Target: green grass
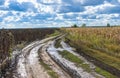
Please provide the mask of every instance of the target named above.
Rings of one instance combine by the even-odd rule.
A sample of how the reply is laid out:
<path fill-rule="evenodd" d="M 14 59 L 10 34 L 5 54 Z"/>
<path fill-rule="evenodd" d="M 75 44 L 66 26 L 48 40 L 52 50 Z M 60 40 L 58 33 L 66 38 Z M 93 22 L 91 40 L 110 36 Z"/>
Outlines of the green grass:
<path fill-rule="evenodd" d="M 58 53 L 62 55 L 62 57 L 63 57 L 67 59 L 72 62 L 74 62 L 78 64 L 84 63 L 82 62 L 84 61 L 80 60 L 81 59 L 77 57 L 71 53 L 66 51 L 66 50 L 63 51 Z"/>
<path fill-rule="evenodd" d="M 66 50 L 63 51 L 58 53 L 62 55 L 62 57 L 72 62 L 74 62 L 79 68 L 79 66 L 82 67 L 85 71 L 90 72 L 91 72 L 92 69 L 90 68 L 89 64 L 85 64 L 84 61 L 83 61 L 79 58 L 71 53 L 66 51 Z M 105 77 L 106 78 L 117 78 L 117 77 L 106 71 L 98 67 L 96 67 L 95 70 L 95 72 Z M 99 77 L 98 76 L 98 78 L 99 78 Z"/>
<path fill-rule="evenodd" d="M 62 47 L 61 43 L 60 45 L 61 39 L 57 39 L 59 40 L 56 40 L 55 47 L 57 48 Z"/>
<path fill-rule="evenodd" d="M 89 64 L 85 64 L 84 61 L 83 61 L 78 57 L 69 52 L 68 53 L 65 49 L 64 51 L 58 53 L 62 55 L 62 57 L 70 61 L 75 63 L 77 65 L 75 66 L 82 67 L 85 71 L 90 72 L 91 70 Z"/>
<path fill-rule="evenodd" d="M 42 61 L 40 61 L 40 64 L 44 67 L 47 72 L 51 77 L 52 78 L 59 78 L 56 72 L 55 72 L 46 64 Z"/>
<path fill-rule="evenodd" d="M 106 64 L 107 64 L 114 67 L 118 69 L 120 69 L 120 60 L 118 58 L 110 56 L 105 53 L 98 50 L 93 49 L 89 48 L 83 48 L 83 52 L 89 55 L 94 58 L 95 58 L 105 63 Z"/>
<path fill-rule="evenodd" d="M 52 34 L 46 36 L 46 37 L 50 37 L 60 35 L 60 32 L 58 30 L 54 30 L 56 31 Z"/>
<path fill-rule="evenodd" d="M 95 69 L 95 73 L 96 72 L 102 75 L 106 78 L 117 78 L 117 77 L 106 71 L 98 67 L 96 67 Z"/>
<path fill-rule="evenodd" d="M 82 64 L 80 65 L 85 71 L 90 72 L 91 72 L 90 65 L 88 64 Z"/>

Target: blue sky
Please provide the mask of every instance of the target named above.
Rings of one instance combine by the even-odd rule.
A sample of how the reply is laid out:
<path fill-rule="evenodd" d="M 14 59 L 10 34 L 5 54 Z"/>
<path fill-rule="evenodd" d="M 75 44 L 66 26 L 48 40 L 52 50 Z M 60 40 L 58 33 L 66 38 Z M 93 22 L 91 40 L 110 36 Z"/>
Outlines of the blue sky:
<path fill-rule="evenodd" d="M 0 28 L 30 28 L 55 27 L 61 27 L 65 26 L 67 27 L 72 25 L 75 24 L 81 25 L 81 24 L 85 23 L 89 26 L 96 26 L 105 25 L 108 23 L 110 23 L 112 25 L 120 25 L 120 0 L 0 0 Z"/>

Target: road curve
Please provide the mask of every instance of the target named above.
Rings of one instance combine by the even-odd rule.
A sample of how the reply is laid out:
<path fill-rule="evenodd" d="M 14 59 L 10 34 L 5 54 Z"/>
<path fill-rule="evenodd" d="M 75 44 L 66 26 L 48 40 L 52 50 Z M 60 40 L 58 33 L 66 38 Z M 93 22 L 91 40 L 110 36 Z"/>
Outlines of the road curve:
<path fill-rule="evenodd" d="M 55 72 L 56 72 L 59 77 L 60 78 L 72 78 L 68 75 L 69 74 L 65 72 L 60 66 L 56 64 L 48 54 L 46 51 L 49 45 L 49 42 L 47 43 L 42 47 L 41 52 L 40 54 L 41 58 L 44 62 L 45 63 L 50 66 L 50 69 L 51 67 L 54 71 Z"/>
<path fill-rule="evenodd" d="M 37 41 L 33 42 L 25 47 L 25 48 L 22 49 L 21 53 L 18 57 L 18 62 L 16 67 L 16 71 L 17 71 L 14 76 L 13 78 L 51 78 L 47 73 L 44 68 L 44 67 L 40 65 L 40 62 L 38 57 L 39 57 L 38 53 L 40 48 L 41 50 L 41 52 L 44 57 L 43 59 L 50 64 L 51 64 L 51 66 L 54 72 L 56 72 L 59 76 L 59 78 L 70 78 L 70 76 L 63 70 L 51 59 L 47 53 L 46 51 L 45 53 L 46 47 L 47 46 L 45 46 L 49 40 L 55 39 L 57 37 L 55 36 L 53 37 L 47 38 L 40 41 Z M 52 65 L 54 66 L 56 67 L 52 67 Z M 51 62 L 48 62 L 49 61 Z"/>
<path fill-rule="evenodd" d="M 73 52 L 72 51 L 72 50 L 67 47 L 66 49 L 66 46 L 68 45 L 63 44 L 63 43 L 62 41 L 62 46 L 61 50 L 60 48 L 55 48 L 55 46 L 54 45 L 57 40 L 58 39 L 62 38 L 64 35 L 60 36 L 56 36 L 48 38 L 46 38 L 40 41 L 35 41 L 28 45 L 24 48 L 22 49 L 21 53 L 18 58 L 19 58 L 18 61 L 17 66 L 17 70 L 16 70 L 17 72 L 13 78 L 52 78 L 45 69 L 40 63 L 40 60 L 39 59 L 46 64 L 57 74 L 58 78 L 97 78 L 94 75 L 85 71 L 84 70 L 83 68 L 79 67 L 76 66 L 75 63 L 71 62 L 68 60 L 62 57 L 59 53 L 59 52 L 63 50 L 68 50 L 66 51 L 70 52 L 76 56 L 79 56 Z M 105 77 L 101 77 L 99 78 L 103 78 Z"/>

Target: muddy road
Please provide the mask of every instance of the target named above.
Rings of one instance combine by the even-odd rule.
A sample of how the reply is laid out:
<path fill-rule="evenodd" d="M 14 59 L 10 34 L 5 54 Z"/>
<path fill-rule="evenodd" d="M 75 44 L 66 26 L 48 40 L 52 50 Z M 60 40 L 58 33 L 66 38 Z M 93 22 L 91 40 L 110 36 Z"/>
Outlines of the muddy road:
<path fill-rule="evenodd" d="M 48 42 L 56 38 L 57 37 L 49 37 L 51 38 L 47 38 L 40 41 L 36 41 L 28 45 L 24 48 L 21 50 L 21 54 L 17 57 L 19 59 L 17 59 L 18 61 L 16 67 L 15 73 L 13 74 L 13 78 L 51 78 L 48 74 L 46 70 L 44 68 L 40 63 L 40 59 L 45 60 L 42 62 L 44 62 L 48 65 L 49 65 L 52 70 L 56 73 L 57 73 L 58 77 L 61 78 L 71 78 L 62 68 L 55 63 L 47 53 L 46 51 L 47 47 L 46 46 Z M 40 56 L 42 57 L 39 57 Z"/>
<path fill-rule="evenodd" d="M 82 57 L 74 52 L 73 48 L 72 48 L 63 41 L 62 38 L 65 36 L 63 35 L 61 36 L 57 36 L 46 38 L 42 40 L 38 41 L 35 41 L 23 48 L 22 50 L 18 51 L 14 51 L 12 57 L 12 63 L 10 64 L 15 64 L 15 66 L 12 74 L 13 76 L 9 78 L 96 78 L 96 77 L 100 78 L 104 78 L 104 77 L 100 75 L 95 73 L 95 72 L 90 73 L 84 70 L 83 68 L 79 67 L 76 66 L 75 63 L 72 62 L 62 57 L 59 53 L 61 51 L 66 50 L 71 53 L 77 57 L 78 57 L 85 61 L 85 62 L 90 64 L 91 68 L 95 69 L 94 68 L 94 65 L 90 63 Z M 55 48 L 55 44 L 59 38 L 60 40 L 61 38 L 61 43 L 59 44 L 63 47 Z M 40 64 L 43 63 L 51 70 L 46 70 L 44 65 Z M 52 71 L 52 73 L 48 72 L 51 71 Z M 52 75 L 56 75 L 55 77 Z M 3 78 L 5 78 L 4 76 Z"/>

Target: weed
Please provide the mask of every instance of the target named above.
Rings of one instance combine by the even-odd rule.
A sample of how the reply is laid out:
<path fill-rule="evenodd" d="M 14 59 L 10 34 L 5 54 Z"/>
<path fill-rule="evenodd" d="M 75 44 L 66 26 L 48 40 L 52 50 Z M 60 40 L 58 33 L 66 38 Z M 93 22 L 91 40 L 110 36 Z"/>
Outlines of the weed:
<path fill-rule="evenodd" d="M 106 71 L 98 67 L 96 67 L 95 69 L 95 73 L 96 72 L 102 75 L 106 78 L 117 78 L 117 77 Z"/>
<path fill-rule="evenodd" d="M 51 77 L 52 78 L 59 78 L 56 72 L 55 72 L 46 64 L 42 61 L 40 61 L 40 64 L 44 67 L 47 72 Z"/>

